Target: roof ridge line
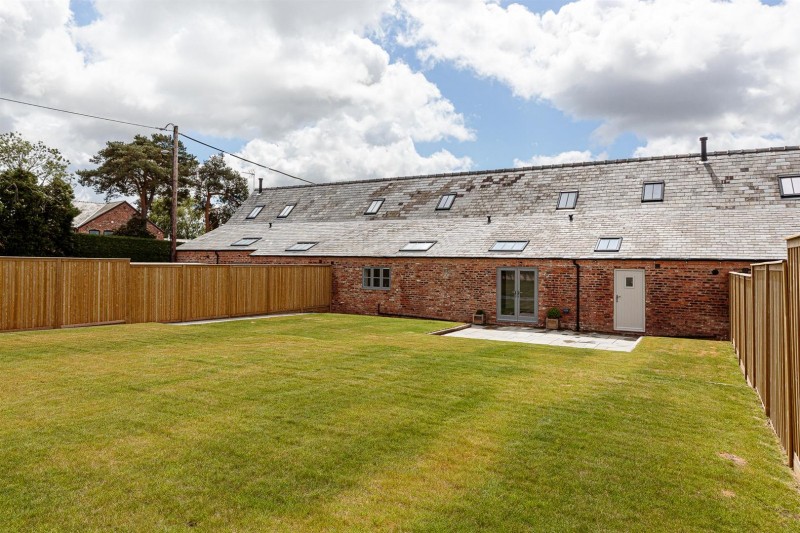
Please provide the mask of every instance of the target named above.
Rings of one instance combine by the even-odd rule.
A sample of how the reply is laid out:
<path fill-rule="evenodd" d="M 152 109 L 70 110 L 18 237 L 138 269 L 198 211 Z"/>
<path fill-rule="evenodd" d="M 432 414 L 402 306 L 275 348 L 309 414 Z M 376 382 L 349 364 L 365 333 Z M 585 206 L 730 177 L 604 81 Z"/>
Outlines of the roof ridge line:
<path fill-rule="evenodd" d="M 540 170 L 581 167 L 665 160 L 686 159 L 700 157 L 701 152 L 694 153 L 612 159 L 566 163 L 531 166 L 443 173 L 367 179 L 334 181 L 314 184 L 292 185 L 276 187 L 264 187 L 261 191 L 328 186 L 346 184 L 374 183 L 392 181 L 422 179 L 452 177 L 472 176 Z M 774 152 L 795 151 L 800 150 L 800 145 L 789 145 L 791 146 L 770 147 L 750 149 L 739 149 L 708 152 L 707 157 Z M 253 194 L 260 194 L 253 191 Z"/>

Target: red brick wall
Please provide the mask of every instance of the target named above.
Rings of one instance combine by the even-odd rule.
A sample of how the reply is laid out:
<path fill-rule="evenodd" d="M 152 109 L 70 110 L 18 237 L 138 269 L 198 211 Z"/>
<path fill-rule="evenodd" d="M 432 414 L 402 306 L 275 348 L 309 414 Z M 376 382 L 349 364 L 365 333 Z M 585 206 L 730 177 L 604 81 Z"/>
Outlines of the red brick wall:
<path fill-rule="evenodd" d="M 102 235 L 105 230 L 115 231 L 126 224 L 137 212 L 135 208 L 127 203 L 123 203 L 83 225 L 75 230 L 80 233 L 88 233 L 92 230 L 97 230 Z M 158 239 L 164 239 L 164 233 L 156 226 L 148 221 L 147 226 L 148 231 Z"/>
<path fill-rule="evenodd" d="M 295 264 L 302 263 L 329 263 L 333 265 L 333 293 L 332 308 L 334 312 L 365 314 L 380 313 L 464 321 L 470 321 L 473 312 L 478 309 L 486 310 L 488 323 L 496 323 L 496 279 L 498 267 L 536 267 L 539 273 L 538 325 L 543 325 L 547 309 L 554 306 L 571 310 L 562 320 L 563 326 L 574 330 L 576 322 L 576 270 L 571 260 L 518 260 L 496 259 L 285 257 L 250 257 L 248 252 L 179 252 L 178 260 L 183 262 Z M 646 300 L 646 333 L 652 335 L 728 338 L 728 271 L 749 267 L 746 262 L 688 261 L 581 260 L 580 323 L 583 331 L 613 332 L 614 268 L 641 268 L 645 270 Z M 391 267 L 391 288 L 387 290 L 362 289 L 362 270 L 364 266 Z"/>

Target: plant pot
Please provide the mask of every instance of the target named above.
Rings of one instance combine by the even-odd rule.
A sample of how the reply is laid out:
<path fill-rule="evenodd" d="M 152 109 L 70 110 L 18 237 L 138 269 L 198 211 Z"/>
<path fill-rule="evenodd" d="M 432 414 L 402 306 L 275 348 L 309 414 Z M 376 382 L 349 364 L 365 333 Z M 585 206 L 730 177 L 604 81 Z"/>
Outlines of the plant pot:
<path fill-rule="evenodd" d="M 473 324 L 478 325 L 484 325 L 485 323 L 485 314 L 474 314 L 473 317 Z"/>
<path fill-rule="evenodd" d="M 546 329 L 555 330 L 556 330 L 560 329 L 560 319 L 555 319 L 547 318 L 546 321 Z"/>

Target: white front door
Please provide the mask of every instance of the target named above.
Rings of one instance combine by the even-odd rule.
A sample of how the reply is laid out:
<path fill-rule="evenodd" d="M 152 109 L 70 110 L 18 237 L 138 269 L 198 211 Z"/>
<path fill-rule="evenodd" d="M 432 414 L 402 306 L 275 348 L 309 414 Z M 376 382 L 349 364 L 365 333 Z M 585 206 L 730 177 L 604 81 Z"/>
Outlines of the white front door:
<path fill-rule="evenodd" d="M 616 269 L 614 273 L 614 330 L 644 332 L 645 328 L 645 271 L 641 269 Z"/>

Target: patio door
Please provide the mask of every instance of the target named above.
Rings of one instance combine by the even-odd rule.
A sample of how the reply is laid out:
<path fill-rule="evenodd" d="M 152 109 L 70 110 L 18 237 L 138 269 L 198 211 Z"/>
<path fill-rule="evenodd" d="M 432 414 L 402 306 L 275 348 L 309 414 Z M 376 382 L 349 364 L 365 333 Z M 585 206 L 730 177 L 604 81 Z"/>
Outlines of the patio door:
<path fill-rule="evenodd" d="M 501 321 L 530 322 L 538 322 L 538 271 L 534 268 L 497 268 L 497 319 Z"/>

